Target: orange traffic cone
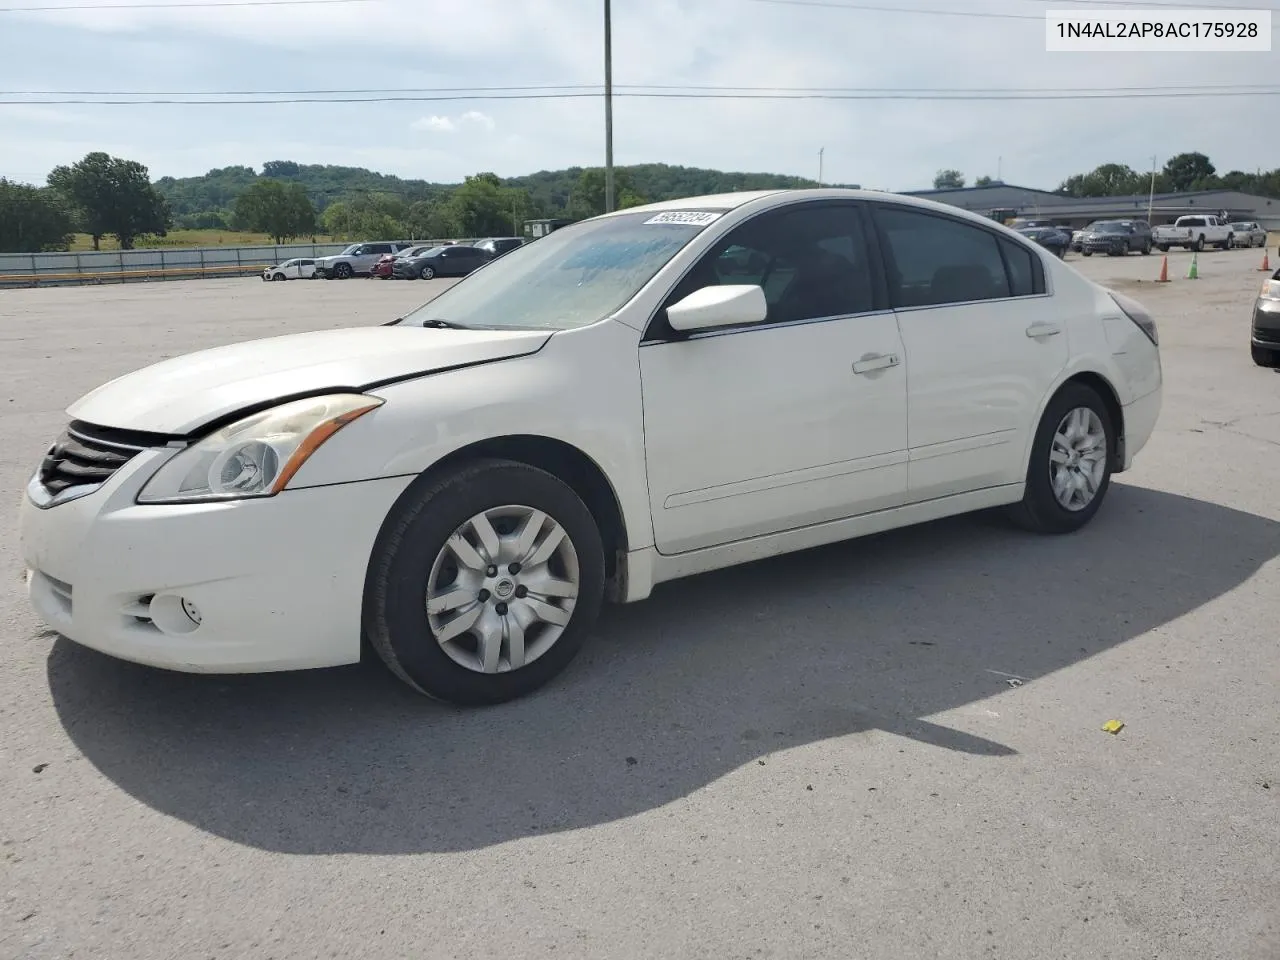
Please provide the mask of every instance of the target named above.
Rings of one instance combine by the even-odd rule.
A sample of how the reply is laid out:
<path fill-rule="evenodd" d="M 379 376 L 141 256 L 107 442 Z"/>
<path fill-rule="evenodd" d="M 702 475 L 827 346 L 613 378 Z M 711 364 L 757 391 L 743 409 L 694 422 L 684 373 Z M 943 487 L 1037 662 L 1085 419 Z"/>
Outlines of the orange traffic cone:
<path fill-rule="evenodd" d="M 1269 262 L 1269 253 L 1264 249 L 1264 257 L 1261 266 L 1257 269 L 1261 272 L 1269 272 L 1271 269 Z"/>
<path fill-rule="evenodd" d="M 1160 275 L 1157 281 L 1162 283 L 1169 282 L 1168 271 L 1168 259 L 1166 255 L 1162 259 L 1162 265 Z"/>

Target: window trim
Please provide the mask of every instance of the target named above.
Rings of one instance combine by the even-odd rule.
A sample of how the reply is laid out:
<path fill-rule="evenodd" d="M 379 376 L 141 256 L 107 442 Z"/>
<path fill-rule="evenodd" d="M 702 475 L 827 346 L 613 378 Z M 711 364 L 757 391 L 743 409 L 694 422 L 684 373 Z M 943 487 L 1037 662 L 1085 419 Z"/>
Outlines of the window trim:
<path fill-rule="evenodd" d="M 888 241 L 880 217 L 880 211 L 900 211 L 919 214 L 945 220 L 989 234 L 994 238 L 1004 267 L 1010 292 L 1009 296 L 946 303 L 889 307 L 894 313 L 903 313 L 988 303 L 999 303 L 1052 297 L 1052 291 L 1047 270 L 1037 245 L 1013 231 L 1011 236 L 964 217 L 952 215 L 948 212 L 922 208 L 909 204 L 878 200 L 868 203 L 881 248 L 887 246 Z M 1032 253 L 1033 294 L 1012 296 L 1012 278 L 1004 252 L 1000 242 L 1001 238 L 1020 244 Z M 888 290 L 887 264 L 889 252 L 881 251 L 881 262 L 887 294 Z"/>
<path fill-rule="evenodd" d="M 666 290 L 645 325 L 639 343 L 640 347 L 683 342 L 700 339 L 792 327 L 859 317 L 880 316 L 893 313 L 888 301 L 887 283 L 877 230 L 870 214 L 868 202 L 862 199 L 824 198 L 773 205 L 750 215 L 737 222 L 718 238 L 683 271 Z M 677 332 L 669 333 L 661 330 L 671 297 L 689 275 L 699 268 L 717 247 L 742 227 L 762 217 L 801 210 L 832 207 L 850 207 L 861 220 L 871 276 L 873 308 L 869 311 L 795 320 L 770 322 L 766 320 L 756 324 L 702 330 L 684 334 Z"/>

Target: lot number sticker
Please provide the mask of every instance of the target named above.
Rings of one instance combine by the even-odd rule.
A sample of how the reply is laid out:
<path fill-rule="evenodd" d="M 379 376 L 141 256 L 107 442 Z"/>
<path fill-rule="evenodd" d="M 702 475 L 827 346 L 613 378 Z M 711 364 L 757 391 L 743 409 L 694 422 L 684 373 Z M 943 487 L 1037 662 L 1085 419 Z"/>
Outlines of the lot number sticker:
<path fill-rule="evenodd" d="M 706 226 L 713 222 L 720 217 L 721 213 L 690 211 L 672 211 L 659 214 L 645 221 L 644 225 L 657 224 L 676 224 L 694 226 Z"/>

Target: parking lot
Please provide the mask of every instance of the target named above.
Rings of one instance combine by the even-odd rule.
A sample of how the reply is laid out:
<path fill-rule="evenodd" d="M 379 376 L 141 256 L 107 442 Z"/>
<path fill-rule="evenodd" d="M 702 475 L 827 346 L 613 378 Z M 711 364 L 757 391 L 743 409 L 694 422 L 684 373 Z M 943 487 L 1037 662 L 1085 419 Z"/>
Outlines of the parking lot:
<path fill-rule="evenodd" d="M 1171 283 L 1157 285 L 1161 256 L 1070 258 L 1081 271 L 1145 302 L 1159 320 L 1166 393 L 1157 434 L 1087 529 L 1069 538 L 1034 538 L 985 515 L 951 520 L 664 585 L 647 602 L 606 612 L 592 642 L 563 678 L 530 699 L 483 711 L 458 711 L 418 698 L 377 664 L 289 675 L 206 677 L 165 673 L 112 660 L 45 633 L 25 604 L 13 506 L 72 400 L 106 380 L 167 356 L 254 337 L 390 320 L 449 282 L 219 280 L 0 291 L 0 483 L 12 507 L 0 514 L 0 875 L 0 957 L 496 957 L 919 958 L 1276 960 L 1280 951 L 1280 501 L 1280 376 L 1250 362 L 1247 332 L 1262 250 L 1200 253 L 1198 280 L 1184 280 L 1191 254 L 1169 253 Z"/>

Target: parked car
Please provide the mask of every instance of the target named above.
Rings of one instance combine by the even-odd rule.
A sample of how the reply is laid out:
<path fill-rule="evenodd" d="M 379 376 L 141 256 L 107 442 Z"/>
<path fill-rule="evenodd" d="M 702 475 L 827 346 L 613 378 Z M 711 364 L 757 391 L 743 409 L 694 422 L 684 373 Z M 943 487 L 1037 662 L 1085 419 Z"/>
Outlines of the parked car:
<path fill-rule="evenodd" d="M 390 254 L 395 254 L 412 246 L 409 242 L 399 241 L 395 242 L 369 242 L 352 244 L 339 254 L 315 260 L 315 276 L 326 279 L 347 279 L 354 276 L 368 275 L 381 257 Z"/>
<path fill-rule="evenodd" d="M 1063 258 L 1070 244 L 1070 235 L 1055 227 L 1023 227 L 1016 231 L 1049 250 L 1059 257 Z"/>
<path fill-rule="evenodd" d="M 396 253 L 382 255 L 370 270 L 370 277 L 389 279 L 394 277 L 393 265 L 395 260 L 412 258 L 430 249 L 435 245 L 428 244 L 413 246 Z"/>
<path fill-rule="evenodd" d="M 355 663 L 363 635 L 397 675 L 423 693 L 465 705 L 499 702 L 532 692 L 566 668 L 589 635 L 603 600 L 641 601 L 662 581 L 969 511 L 1003 506 L 1028 529 L 1058 535 L 1085 527 L 1105 500 L 1112 476 L 1129 468 L 1150 437 L 1161 409 L 1162 379 L 1156 324 L 1143 306 L 1088 279 L 1024 237 L 979 215 L 927 200 L 856 190 L 774 190 L 701 197 L 626 209 L 567 226 L 501 257 L 391 324 L 270 337 L 177 357 L 110 381 L 69 406 L 69 424 L 31 478 L 19 514 L 31 602 L 48 625 L 72 640 L 123 659 L 200 673 L 265 671 Z"/>
<path fill-rule="evenodd" d="M 307 258 L 298 258 L 288 260 L 276 266 L 266 268 L 261 278 L 265 281 L 284 281 L 292 279 L 311 279 L 315 272 L 315 260 Z"/>
<path fill-rule="evenodd" d="M 496 237 L 494 238 L 487 238 L 479 241 L 473 246 L 485 252 L 489 259 L 494 259 L 521 246 L 526 242 L 525 238 L 517 237 Z"/>
<path fill-rule="evenodd" d="M 1280 367 L 1280 270 L 1277 270 L 1263 285 L 1254 305 L 1251 328 L 1251 352 L 1253 361 L 1259 366 L 1268 367 Z"/>
<path fill-rule="evenodd" d="M 1179 217 L 1172 226 L 1157 226 L 1153 232 L 1154 243 L 1163 253 L 1173 247 L 1180 247 L 1196 251 L 1203 250 L 1206 245 L 1226 250 L 1232 245 L 1234 239 L 1230 224 L 1215 216 L 1196 215 Z"/>
<path fill-rule="evenodd" d="M 434 247 L 411 259 L 398 260 L 393 264 L 394 276 L 403 279 L 432 279 L 436 277 L 449 277 L 464 276 L 488 262 L 490 258 L 485 252 L 475 247 L 458 244 Z"/>
<path fill-rule="evenodd" d="M 1265 247 L 1267 242 L 1267 231 L 1256 222 L 1232 222 L 1230 226 L 1233 239 L 1233 245 L 1239 247 Z"/>
<path fill-rule="evenodd" d="M 1136 251 L 1146 255 L 1151 252 L 1153 245 L 1150 226 L 1145 220 L 1105 220 L 1095 222 L 1086 227 L 1081 238 L 1081 251 L 1086 257 L 1096 253 L 1105 253 L 1111 256 L 1121 256 Z"/>

